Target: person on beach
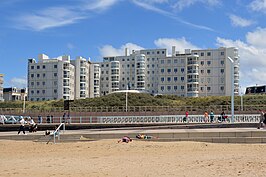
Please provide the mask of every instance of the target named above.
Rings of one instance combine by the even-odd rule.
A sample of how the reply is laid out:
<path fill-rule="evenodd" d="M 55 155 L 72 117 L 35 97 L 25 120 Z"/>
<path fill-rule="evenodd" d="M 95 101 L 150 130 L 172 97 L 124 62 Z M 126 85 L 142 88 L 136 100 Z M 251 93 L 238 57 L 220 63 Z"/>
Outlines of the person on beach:
<path fill-rule="evenodd" d="M 24 135 L 26 134 L 25 131 L 25 124 L 27 123 L 25 119 L 23 117 L 20 121 L 20 125 L 19 129 L 18 134 L 19 135 L 21 131 L 22 131 Z"/>
<path fill-rule="evenodd" d="M 264 123 L 263 123 L 265 119 L 265 112 L 261 110 L 259 110 L 260 114 L 260 119 L 259 123 L 258 128 L 259 129 L 264 127 Z"/>
<path fill-rule="evenodd" d="M 123 136 L 118 142 L 118 143 L 123 142 L 128 143 L 132 141 L 132 139 L 131 138 L 127 136 Z"/>
<path fill-rule="evenodd" d="M 29 123 L 29 132 L 37 132 L 37 125 L 32 118 L 30 118 Z"/>
<path fill-rule="evenodd" d="M 157 140 L 157 137 L 153 136 L 151 136 L 143 134 L 139 134 L 135 136 L 137 137 L 135 138 L 140 139 L 151 139 L 156 138 Z"/>

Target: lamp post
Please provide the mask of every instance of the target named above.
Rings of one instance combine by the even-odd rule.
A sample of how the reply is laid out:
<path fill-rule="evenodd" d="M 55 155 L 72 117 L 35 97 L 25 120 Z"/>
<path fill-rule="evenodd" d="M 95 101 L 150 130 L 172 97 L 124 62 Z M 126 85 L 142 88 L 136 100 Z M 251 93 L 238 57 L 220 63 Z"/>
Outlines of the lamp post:
<path fill-rule="evenodd" d="M 127 113 L 128 101 L 128 87 L 127 85 L 126 92 L 126 111 Z"/>
<path fill-rule="evenodd" d="M 231 114 L 232 118 L 231 119 L 233 124 L 234 122 L 234 63 L 233 59 L 231 59 L 228 55 L 227 59 L 231 62 Z"/>

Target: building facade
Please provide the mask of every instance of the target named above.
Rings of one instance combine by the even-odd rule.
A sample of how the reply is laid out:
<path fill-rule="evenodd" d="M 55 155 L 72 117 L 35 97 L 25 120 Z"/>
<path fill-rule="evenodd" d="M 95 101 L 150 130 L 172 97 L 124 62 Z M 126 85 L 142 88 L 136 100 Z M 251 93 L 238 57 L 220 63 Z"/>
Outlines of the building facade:
<path fill-rule="evenodd" d="M 4 75 L 2 74 L 0 74 L 0 101 L 4 101 L 3 94 L 3 89 L 4 77 L 3 79 Z"/>
<path fill-rule="evenodd" d="M 89 80 L 91 79 L 90 74 L 91 73 L 90 69 L 92 64 L 84 58 L 80 57 L 77 57 L 76 60 L 71 60 L 69 56 L 61 56 L 57 58 L 49 58 L 47 55 L 41 54 L 38 57 L 38 62 L 34 59 L 28 59 L 28 97 L 30 101 L 35 101 L 56 100 L 60 99 L 69 100 L 85 98 L 90 98 L 90 90 L 91 86 L 94 86 L 94 80 Z"/>
<path fill-rule="evenodd" d="M 3 91 L 3 97 L 5 101 L 23 101 L 25 100 L 26 102 L 27 98 L 27 90 L 24 88 L 22 89 L 14 87 L 9 87 L 11 88 L 4 88 Z"/>
<path fill-rule="evenodd" d="M 180 53 L 175 50 L 175 47 L 172 48 L 172 54 L 169 56 L 166 49 L 153 49 L 134 51 L 130 54 L 126 48 L 124 56 L 118 56 L 104 57 L 103 62 L 99 63 L 101 67 L 101 88 L 100 86 L 101 96 L 116 91 L 129 89 L 142 90 L 152 94 L 163 94 L 176 95 L 186 97 L 217 96 L 231 95 L 232 79 L 234 80 L 234 93 L 238 95 L 239 89 L 239 62 L 238 49 L 233 47 L 231 48 L 224 48 L 200 50 L 194 50 L 186 49 L 184 53 Z M 234 60 L 233 69 L 233 75 L 231 68 L 231 63 L 228 57 Z"/>

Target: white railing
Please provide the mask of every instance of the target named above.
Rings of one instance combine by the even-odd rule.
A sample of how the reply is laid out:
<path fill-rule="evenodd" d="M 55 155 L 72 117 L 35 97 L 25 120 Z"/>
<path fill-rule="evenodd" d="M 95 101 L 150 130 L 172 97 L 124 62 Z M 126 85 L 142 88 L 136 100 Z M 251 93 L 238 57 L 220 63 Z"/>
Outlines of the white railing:
<path fill-rule="evenodd" d="M 57 137 L 59 141 L 60 139 L 60 129 L 63 125 L 63 134 L 65 131 L 65 123 L 61 123 L 51 135 L 50 133 L 50 137 L 46 144 L 48 144 L 53 137 L 54 143 L 55 145 L 56 142 L 56 137 Z"/>
<path fill-rule="evenodd" d="M 97 117 L 98 124 L 99 123 L 106 123 L 104 124 L 113 123 L 118 123 L 116 124 L 123 123 L 129 123 L 127 124 L 134 123 L 200 123 L 211 122 L 210 119 L 210 115 L 206 120 L 204 116 L 202 115 L 192 115 L 188 116 L 188 119 L 183 118 L 186 116 L 182 115 L 162 115 L 160 116 L 111 116 Z M 259 122 L 260 116 L 259 114 L 252 114 L 250 115 L 234 115 L 234 123 L 245 123 L 243 122 L 254 123 Z M 226 122 L 232 122 L 231 119 L 231 115 L 228 115 L 228 117 L 224 119 L 220 119 L 219 116 L 221 115 L 215 115 L 213 121 L 213 123 Z"/>

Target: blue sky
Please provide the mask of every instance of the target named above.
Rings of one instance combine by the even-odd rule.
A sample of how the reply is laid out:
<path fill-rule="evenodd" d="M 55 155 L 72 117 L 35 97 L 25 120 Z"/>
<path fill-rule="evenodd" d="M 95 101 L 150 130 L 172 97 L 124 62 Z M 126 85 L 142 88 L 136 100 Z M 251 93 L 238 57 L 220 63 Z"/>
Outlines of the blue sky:
<path fill-rule="evenodd" d="M 74 58 L 81 56 L 86 58 L 90 57 L 92 62 L 101 61 L 103 56 L 122 55 L 126 46 L 131 50 L 154 48 L 165 48 L 170 49 L 174 44 L 180 52 L 187 48 L 198 49 L 225 47 L 238 47 L 240 55 L 240 86 L 244 87 L 257 84 L 261 85 L 266 84 L 266 20 L 266 0 L 0 0 L 0 73 L 4 73 L 4 86 L 25 87 L 27 71 L 27 58 L 37 58 L 38 54 L 43 53 L 52 58 L 67 54 Z"/>

